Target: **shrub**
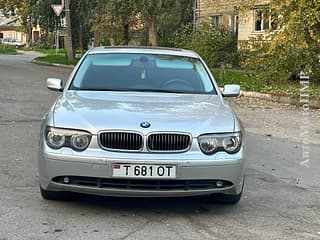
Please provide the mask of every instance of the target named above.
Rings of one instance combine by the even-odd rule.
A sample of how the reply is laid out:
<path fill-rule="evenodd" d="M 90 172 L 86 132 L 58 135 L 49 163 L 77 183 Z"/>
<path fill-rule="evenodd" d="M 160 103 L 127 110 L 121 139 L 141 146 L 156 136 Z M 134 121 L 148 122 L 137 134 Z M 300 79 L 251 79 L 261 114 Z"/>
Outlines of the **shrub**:
<path fill-rule="evenodd" d="M 319 31 L 320 23 L 319 13 L 320 7 L 320 2 L 316 0 L 304 1 L 286 1 L 272 0 L 270 6 L 276 9 L 279 13 L 279 27 L 278 31 L 271 31 L 243 43 L 241 47 L 242 63 L 243 67 L 253 70 L 257 72 L 257 77 L 266 82 L 271 82 L 278 83 L 298 80 L 300 71 L 310 72 L 311 76 L 311 81 L 320 85 L 320 65 L 319 61 L 320 57 L 320 35 Z"/>
<path fill-rule="evenodd" d="M 0 43 L 0 54 L 17 54 L 17 51 L 14 47 L 5 45 Z"/>
<path fill-rule="evenodd" d="M 223 27 L 219 27 L 213 26 L 207 23 L 199 25 L 196 32 L 193 32 L 193 28 L 191 24 L 185 26 L 175 34 L 173 41 L 173 46 L 180 48 L 188 49 L 192 50 L 196 52 L 203 58 L 210 68 L 230 65 L 234 67 L 237 67 L 239 63 L 239 56 L 237 50 L 237 40 L 234 34 L 228 29 Z"/>

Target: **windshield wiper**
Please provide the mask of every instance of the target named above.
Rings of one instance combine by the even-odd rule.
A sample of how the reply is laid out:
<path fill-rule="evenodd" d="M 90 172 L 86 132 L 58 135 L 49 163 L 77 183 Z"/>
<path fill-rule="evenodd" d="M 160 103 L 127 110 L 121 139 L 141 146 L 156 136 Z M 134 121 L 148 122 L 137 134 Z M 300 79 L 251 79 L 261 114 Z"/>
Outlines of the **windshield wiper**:
<path fill-rule="evenodd" d="M 127 91 L 127 89 L 115 89 L 99 88 L 80 88 L 76 90 L 87 91 Z"/>
<path fill-rule="evenodd" d="M 169 90 L 161 89 L 125 89 L 127 88 L 114 89 L 100 88 L 102 89 L 94 88 L 81 88 L 77 90 L 88 91 L 112 91 L 129 92 L 154 92 L 169 93 L 186 94 L 200 94 L 203 92 L 189 91 Z"/>
<path fill-rule="evenodd" d="M 189 92 L 175 90 L 171 90 L 157 89 L 127 89 L 127 91 L 134 92 L 134 91 L 137 92 L 154 92 L 169 93 L 187 93 Z"/>

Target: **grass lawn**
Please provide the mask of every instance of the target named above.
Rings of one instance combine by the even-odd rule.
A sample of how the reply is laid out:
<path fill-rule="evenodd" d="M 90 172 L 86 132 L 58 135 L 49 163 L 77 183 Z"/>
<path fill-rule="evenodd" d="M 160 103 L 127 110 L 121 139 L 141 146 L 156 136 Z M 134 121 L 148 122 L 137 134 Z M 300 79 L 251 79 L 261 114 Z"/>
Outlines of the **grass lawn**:
<path fill-rule="evenodd" d="M 56 54 L 56 49 L 39 49 L 41 50 L 37 50 L 40 52 L 47 55 L 52 55 Z M 67 54 L 67 50 L 65 49 L 59 49 L 58 52 L 59 56 L 61 54 Z"/>
<path fill-rule="evenodd" d="M 49 55 L 55 55 L 56 53 L 56 49 L 39 49 L 38 51 L 44 54 Z M 63 54 L 67 55 L 67 49 L 58 49 L 58 55 L 65 55 Z M 81 54 L 81 52 L 78 48 L 76 51 L 75 49 L 75 54 Z"/>
<path fill-rule="evenodd" d="M 64 55 L 66 54 L 60 55 L 55 55 L 51 54 L 53 55 L 49 55 L 41 57 L 36 58 L 35 60 L 44 62 L 60 64 L 69 65 L 76 65 L 79 60 L 80 59 L 75 58 L 73 61 L 69 62 L 68 58 Z"/>
<path fill-rule="evenodd" d="M 276 83 L 266 84 L 260 81 L 258 81 L 253 73 L 247 73 L 243 71 L 233 70 L 225 70 L 224 77 L 221 70 L 217 69 L 212 71 L 212 72 L 220 87 L 222 87 L 226 84 L 239 84 L 242 90 L 247 91 L 252 91 L 266 93 L 270 93 L 284 95 L 288 95 L 299 96 L 300 90 L 303 86 L 298 82 L 300 81 L 294 82 L 282 82 Z M 311 78 L 309 88 L 309 93 L 312 98 L 320 99 L 320 85 L 316 85 L 313 83 Z"/>
<path fill-rule="evenodd" d="M 17 52 L 16 48 L 13 47 L 0 44 L 0 54 L 9 54 L 13 55 L 17 54 Z"/>

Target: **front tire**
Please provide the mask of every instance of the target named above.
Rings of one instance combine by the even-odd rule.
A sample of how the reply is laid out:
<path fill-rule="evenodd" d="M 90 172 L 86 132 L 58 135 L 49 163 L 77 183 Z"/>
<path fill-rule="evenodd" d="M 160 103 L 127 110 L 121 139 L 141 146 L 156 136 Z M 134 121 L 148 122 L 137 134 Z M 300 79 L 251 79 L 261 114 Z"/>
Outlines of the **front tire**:
<path fill-rule="evenodd" d="M 44 190 L 41 186 L 40 188 L 40 192 L 42 197 L 47 200 L 66 200 L 70 199 L 70 194 L 69 192 L 53 191 Z"/>

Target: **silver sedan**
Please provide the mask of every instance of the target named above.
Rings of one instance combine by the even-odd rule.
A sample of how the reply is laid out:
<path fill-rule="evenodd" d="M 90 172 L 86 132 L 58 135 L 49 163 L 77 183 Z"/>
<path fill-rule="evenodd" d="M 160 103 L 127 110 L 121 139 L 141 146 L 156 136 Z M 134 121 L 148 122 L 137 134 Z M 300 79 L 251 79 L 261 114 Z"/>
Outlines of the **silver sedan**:
<path fill-rule="evenodd" d="M 171 197 L 205 195 L 213 196 L 212 199 L 228 203 L 236 203 L 241 199 L 244 183 L 244 171 L 245 153 L 244 130 L 236 115 L 224 100 L 224 97 L 238 96 L 241 88 L 237 85 L 226 85 L 221 93 L 205 62 L 195 52 L 184 50 L 159 48 L 99 47 L 88 51 L 79 62 L 64 86 L 62 80 L 51 78 L 46 81 L 49 89 L 62 92 L 50 110 L 44 117 L 41 129 L 39 153 L 39 173 L 41 194 L 46 199 L 62 199 L 74 192 L 117 197 Z"/>

